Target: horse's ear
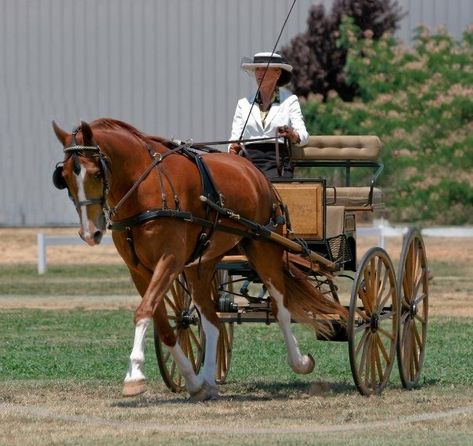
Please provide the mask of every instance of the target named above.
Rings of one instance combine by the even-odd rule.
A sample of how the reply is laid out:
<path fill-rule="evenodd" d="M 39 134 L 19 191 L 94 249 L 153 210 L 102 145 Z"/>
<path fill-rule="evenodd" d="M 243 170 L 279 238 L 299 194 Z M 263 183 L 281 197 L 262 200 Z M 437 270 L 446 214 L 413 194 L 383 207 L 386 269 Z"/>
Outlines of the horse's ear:
<path fill-rule="evenodd" d="M 65 148 L 66 144 L 66 140 L 69 135 L 67 132 L 59 127 L 53 119 L 52 124 L 53 128 L 56 135 L 58 139 L 62 144 Z"/>
<path fill-rule="evenodd" d="M 87 122 L 83 121 L 81 121 L 81 127 L 83 139 L 83 144 L 91 146 L 95 145 L 95 143 L 92 130 L 90 126 Z"/>

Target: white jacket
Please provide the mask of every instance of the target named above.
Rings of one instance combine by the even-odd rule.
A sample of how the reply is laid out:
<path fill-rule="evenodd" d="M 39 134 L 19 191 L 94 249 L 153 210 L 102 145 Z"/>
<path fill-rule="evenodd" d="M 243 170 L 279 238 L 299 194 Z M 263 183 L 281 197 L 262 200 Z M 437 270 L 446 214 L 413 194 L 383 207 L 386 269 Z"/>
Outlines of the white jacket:
<path fill-rule="evenodd" d="M 288 126 L 294 129 L 300 137 L 300 141 L 297 145 L 302 146 L 307 144 L 309 137 L 299 103 L 297 96 L 286 90 L 280 88 L 280 102 L 273 103 L 265 120 L 265 125 L 263 129 L 259 105 L 255 103 L 251 111 L 251 115 L 245 128 L 242 139 L 249 139 L 265 137 L 276 137 L 278 127 L 284 126 Z M 254 97 L 254 95 L 239 100 L 237 104 L 233 120 L 230 140 L 238 140 L 251 108 Z"/>

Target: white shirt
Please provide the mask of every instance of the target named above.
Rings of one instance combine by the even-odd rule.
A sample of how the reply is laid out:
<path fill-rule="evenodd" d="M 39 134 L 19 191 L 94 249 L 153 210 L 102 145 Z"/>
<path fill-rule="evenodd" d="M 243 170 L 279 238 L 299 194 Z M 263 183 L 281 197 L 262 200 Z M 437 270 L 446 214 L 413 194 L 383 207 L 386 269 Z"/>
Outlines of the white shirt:
<path fill-rule="evenodd" d="M 292 128 L 298 133 L 300 140 L 297 146 L 302 146 L 307 144 L 309 137 L 299 103 L 297 96 L 286 90 L 280 89 L 279 96 L 280 102 L 274 102 L 271 106 L 266 117 L 264 127 L 262 123 L 260 109 L 257 101 L 253 106 L 252 110 L 243 134 L 242 139 L 251 139 L 265 137 L 276 137 L 278 127 L 284 126 L 288 126 Z M 239 100 L 237 104 L 233 120 L 230 140 L 238 140 L 251 108 L 251 105 L 254 99 L 254 95 Z"/>

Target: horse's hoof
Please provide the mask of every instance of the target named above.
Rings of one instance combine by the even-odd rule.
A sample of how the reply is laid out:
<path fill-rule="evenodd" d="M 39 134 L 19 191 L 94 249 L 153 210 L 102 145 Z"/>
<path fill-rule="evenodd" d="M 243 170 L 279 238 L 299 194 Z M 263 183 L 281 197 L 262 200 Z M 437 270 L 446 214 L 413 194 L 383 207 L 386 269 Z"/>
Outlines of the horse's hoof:
<path fill-rule="evenodd" d="M 308 355 L 302 357 L 302 359 L 299 364 L 290 364 L 294 372 L 298 374 L 309 374 L 314 370 L 315 366 L 315 361 L 312 355 L 308 353 Z"/>
<path fill-rule="evenodd" d="M 146 391 L 146 380 L 141 380 L 137 381 L 129 381 L 124 383 L 122 394 L 125 397 L 131 397 L 136 396 L 142 394 Z"/>
<path fill-rule="evenodd" d="M 312 373 L 315 367 L 315 360 L 311 354 L 310 353 L 307 355 L 310 361 L 309 367 L 305 373 L 306 374 Z"/>
<path fill-rule="evenodd" d="M 204 382 L 201 388 L 196 392 L 190 394 L 189 402 L 200 402 L 210 400 L 216 400 L 218 397 L 218 390 L 216 386 L 211 386 L 206 382 Z"/>

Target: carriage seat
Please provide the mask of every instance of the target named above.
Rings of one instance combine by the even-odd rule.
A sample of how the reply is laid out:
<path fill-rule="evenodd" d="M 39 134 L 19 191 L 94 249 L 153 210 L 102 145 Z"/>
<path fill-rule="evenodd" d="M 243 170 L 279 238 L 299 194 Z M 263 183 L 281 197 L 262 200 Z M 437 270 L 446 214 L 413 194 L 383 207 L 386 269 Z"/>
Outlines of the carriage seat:
<path fill-rule="evenodd" d="M 377 161 L 383 145 L 377 136 L 365 135 L 361 136 L 331 135 L 317 135 L 315 136 L 310 136 L 307 145 L 300 147 L 293 146 L 291 156 L 294 161 L 301 160 L 322 160 L 363 161 Z"/>
<path fill-rule="evenodd" d="M 378 206 L 382 204 L 382 193 L 380 188 L 373 188 L 373 193 L 370 202 L 370 187 L 326 187 L 326 203 L 328 206 L 332 205 L 343 206 L 348 209 L 353 208 L 361 208 L 370 204 L 374 206 Z"/>
<path fill-rule="evenodd" d="M 292 147 L 291 158 L 296 166 L 319 167 L 346 167 L 347 185 L 340 187 L 327 185 L 326 194 L 326 205 L 344 206 L 348 210 L 372 210 L 374 206 L 379 206 L 382 202 L 382 194 L 380 189 L 371 186 L 361 187 L 356 187 L 349 185 L 350 168 L 358 166 L 377 168 L 379 173 L 382 169 L 382 164 L 378 160 L 382 147 L 381 141 L 377 136 L 369 135 L 311 135 L 308 144 L 302 147 Z"/>

